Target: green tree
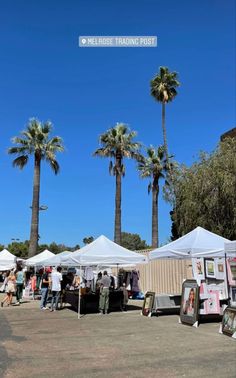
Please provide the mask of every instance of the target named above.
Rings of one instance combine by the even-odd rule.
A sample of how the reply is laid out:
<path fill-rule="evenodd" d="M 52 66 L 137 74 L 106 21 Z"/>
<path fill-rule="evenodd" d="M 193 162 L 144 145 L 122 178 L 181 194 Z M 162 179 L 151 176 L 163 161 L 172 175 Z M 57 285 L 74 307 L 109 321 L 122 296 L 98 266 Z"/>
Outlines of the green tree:
<path fill-rule="evenodd" d="M 159 186 L 159 182 L 161 178 L 166 178 L 167 166 L 165 156 L 165 150 L 163 146 L 156 148 L 150 146 L 147 150 L 147 157 L 142 158 L 138 165 L 138 169 L 140 172 L 140 178 L 150 178 L 151 180 L 148 186 L 148 193 L 152 192 L 152 247 L 157 249 L 158 245 L 158 206 Z"/>
<path fill-rule="evenodd" d="M 196 227 L 199 226 L 232 240 L 236 240 L 236 158 L 236 140 L 232 139 L 225 139 L 216 149 L 213 153 L 209 154 L 202 152 L 198 161 L 194 163 L 191 167 L 181 166 L 175 171 L 173 183 L 174 188 L 170 196 L 167 190 L 166 194 L 166 198 L 174 204 L 172 216 L 175 231 L 178 235 L 182 236 Z"/>
<path fill-rule="evenodd" d="M 151 81 L 151 94 L 156 100 L 162 104 L 162 127 L 164 144 L 166 155 L 167 163 L 169 157 L 168 153 L 167 136 L 165 122 L 165 110 L 166 104 L 172 101 L 176 97 L 177 93 L 176 89 L 180 84 L 178 80 L 178 74 L 175 72 L 170 72 L 167 67 L 159 67 L 159 71 L 156 75 Z"/>
<path fill-rule="evenodd" d="M 142 250 L 149 248 L 149 246 L 147 245 L 145 240 L 142 240 L 139 234 L 135 234 L 126 232 L 122 232 L 121 235 L 121 240 L 122 240 L 121 244 L 123 247 L 133 251 Z"/>
<path fill-rule="evenodd" d="M 31 230 L 30 235 L 29 256 L 33 256 L 37 253 L 38 241 L 39 219 L 39 209 L 40 187 L 40 182 L 41 162 L 44 160 L 49 163 L 55 175 L 59 172 L 59 165 L 56 159 L 56 153 L 64 150 L 62 138 L 55 136 L 50 139 L 49 137 L 52 127 L 51 122 L 42 123 L 36 119 L 30 119 L 28 124 L 26 130 L 22 131 L 21 135 L 13 138 L 12 141 L 16 146 L 9 148 L 7 153 L 17 155 L 17 156 L 13 161 L 13 166 L 22 169 L 24 168 L 28 161 L 30 156 L 33 155 L 34 159 L 34 173 L 33 192 L 32 207 Z"/>
<path fill-rule="evenodd" d="M 25 241 L 23 242 L 13 242 L 9 244 L 8 245 L 7 249 L 13 254 L 18 257 L 27 258 L 28 254 L 29 246 L 29 241 Z"/>
<path fill-rule="evenodd" d="M 3 244 L 0 244 L 0 251 L 4 250 L 5 248 Z"/>
<path fill-rule="evenodd" d="M 87 237 L 83 238 L 83 243 L 85 244 L 89 244 L 94 241 L 94 237 L 92 236 Z"/>
<path fill-rule="evenodd" d="M 109 130 L 105 133 L 100 136 L 100 142 L 102 147 L 98 149 L 94 152 L 94 156 L 107 157 L 111 158 L 110 162 L 109 169 L 110 174 L 114 175 L 116 179 L 115 211 L 114 241 L 118 244 L 121 244 L 121 186 L 122 178 L 125 174 L 125 167 L 123 162 L 124 158 L 130 158 L 138 160 L 140 155 L 139 153 L 140 143 L 132 141 L 136 135 L 136 131 L 130 131 L 126 125 L 122 123 L 117 123 L 117 125 Z"/>

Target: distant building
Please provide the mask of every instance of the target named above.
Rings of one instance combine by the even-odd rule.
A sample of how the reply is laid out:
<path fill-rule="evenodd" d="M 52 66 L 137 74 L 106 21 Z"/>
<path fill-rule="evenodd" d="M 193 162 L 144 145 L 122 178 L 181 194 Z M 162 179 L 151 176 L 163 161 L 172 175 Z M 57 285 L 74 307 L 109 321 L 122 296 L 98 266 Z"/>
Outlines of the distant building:
<path fill-rule="evenodd" d="M 229 137 L 234 138 L 236 139 L 236 127 L 228 131 L 221 135 L 221 141 L 225 140 L 224 139 Z"/>

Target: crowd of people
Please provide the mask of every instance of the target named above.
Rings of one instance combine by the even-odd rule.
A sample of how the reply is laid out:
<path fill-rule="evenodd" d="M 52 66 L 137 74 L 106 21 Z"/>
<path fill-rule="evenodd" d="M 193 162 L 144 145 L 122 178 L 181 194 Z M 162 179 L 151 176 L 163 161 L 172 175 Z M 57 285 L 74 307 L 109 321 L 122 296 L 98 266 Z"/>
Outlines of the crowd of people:
<path fill-rule="evenodd" d="M 39 286 L 41 296 L 40 305 L 40 309 L 43 310 L 49 309 L 54 312 L 58 307 L 58 303 L 61 291 L 62 274 L 61 273 L 62 268 L 57 266 L 57 269 L 45 268 L 42 273 L 40 277 L 40 281 Z M 0 291 L 4 291 L 6 295 L 1 302 L 1 308 L 5 304 L 8 306 L 13 305 L 12 300 L 15 293 L 16 299 L 15 305 L 20 305 L 22 301 L 22 297 L 24 286 L 27 286 L 27 278 L 28 274 L 25 273 L 20 265 L 15 270 L 9 271 L 3 274 L 4 281 Z M 35 286 L 36 277 L 31 274 L 28 281 L 30 281 L 31 285 Z M 50 308 L 46 306 L 48 298 L 49 288 L 51 291 L 51 303 Z"/>
<path fill-rule="evenodd" d="M 128 293 L 127 282 L 130 282 L 129 274 L 122 269 L 121 268 L 117 277 L 108 274 L 106 270 L 97 274 L 96 279 L 94 279 L 94 274 L 91 268 L 87 268 L 82 272 L 77 270 L 73 271 L 62 272 L 62 268 L 60 266 L 56 268 L 47 267 L 39 269 L 37 272 L 23 269 L 20 265 L 14 270 L 3 273 L 4 282 L 0 290 L 5 292 L 6 294 L 1 303 L 1 308 L 5 305 L 9 306 L 13 304 L 12 301 L 14 293 L 16 297 L 15 305 L 20 305 L 22 302 L 23 289 L 25 288 L 25 297 L 31 292 L 40 294 L 40 308 L 43 312 L 45 310 L 56 311 L 58 308 L 60 299 L 64 290 L 76 290 L 81 289 L 81 294 L 91 292 L 99 294 L 99 314 L 107 314 L 109 309 L 109 292 L 116 289 L 123 292 L 123 310 L 125 310 L 128 300 Z M 137 286 L 137 279 L 134 284 Z M 28 288 L 28 294 L 26 293 Z"/>

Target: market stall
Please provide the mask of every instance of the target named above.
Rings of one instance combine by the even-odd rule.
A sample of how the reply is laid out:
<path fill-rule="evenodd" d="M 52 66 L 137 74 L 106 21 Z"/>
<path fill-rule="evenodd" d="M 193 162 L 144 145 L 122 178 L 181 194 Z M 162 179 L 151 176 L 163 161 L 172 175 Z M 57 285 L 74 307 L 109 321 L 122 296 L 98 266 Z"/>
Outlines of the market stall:
<path fill-rule="evenodd" d="M 53 253 L 46 249 L 42 252 L 26 260 L 25 263 L 27 270 L 25 273 L 25 288 L 23 291 L 23 297 L 26 299 L 35 299 L 41 296 L 41 292 L 40 288 L 42 273 L 42 269 L 44 262 L 45 261 L 55 256 L 54 253 Z"/>
<path fill-rule="evenodd" d="M 62 265 L 63 259 L 63 258 L 68 256 L 73 252 L 69 251 L 64 251 L 62 252 L 52 256 L 51 257 L 46 259 L 42 261 L 42 265 L 45 266 L 57 266 Z"/>
<path fill-rule="evenodd" d="M 91 243 L 85 246 L 81 249 L 70 254 L 62 258 L 61 264 L 69 266 L 90 267 L 117 267 L 122 266 L 142 264 L 147 262 L 147 258 L 140 254 L 130 251 L 125 248 L 118 245 L 107 238 L 103 235 L 99 237 Z M 113 290 L 110 294 L 111 304 L 112 302 L 112 297 L 114 298 L 114 302 L 119 303 L 121 296 L 123 295 L 121 291 Z M 81 289 L 80 287 L 78 298 L 78 318 L 82 310 L 83 304 L 81 300 Z M 94 296 L 94 299 L 97 304 L 97 311 L 98 309 L 98 303 Z M 87 268 L 87 275 L 89 271 Z M 79 272 L 82 272 L 81 268 Z M 82 276 L 81 279 L 82 282 Z"/>
<path fill-rule="evenodd" d="M 56 255 L 55 254 L 46 249 L 42 252 L 26 260 L 25 264 L 27 265 L 25 266 L 31 266 L 35 267 L 38 266 L 42 266 L 44 261 L 49 259 L 50 258 L 51 258 Z"/>
<path fill-rule="evenodd" d="M 193 276 L 195 280 L 184 281 L 182 292 L 180 306 L 180 314 L 184 322 L 190 322 L 190 324 L 197 324 L 198 315 L 223 315 L 224 306 L 227 302 L 229 297 L 228 288 L 228 281 L 226 265 L 225 243 L 230 242 L 226 239 L 200 227 L 197 228 L 177 240 L 170 243 L 151 252 L 149 256 L 150 260 L 171 258 L 178 259 L 192 259 Z"/>

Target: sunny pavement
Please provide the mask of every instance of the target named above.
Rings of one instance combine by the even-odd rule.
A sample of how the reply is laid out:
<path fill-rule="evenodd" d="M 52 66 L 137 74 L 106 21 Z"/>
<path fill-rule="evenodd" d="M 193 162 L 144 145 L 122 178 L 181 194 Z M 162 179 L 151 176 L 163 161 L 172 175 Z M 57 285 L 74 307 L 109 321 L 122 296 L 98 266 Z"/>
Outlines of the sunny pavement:
<path fill-rule="evenodd" d="M 202 377 L 207 378 L 213 377 L 236 378 L 236 341 L 219 333 L 219 323 L 209 323 L 201 324 L 198 329 L 178 324 L 178 316 L 173 315 L 148 318 L 140 315 L 140 309 L 123 313 L 118 312 L 102 316 L 95 314 L 87 315 L 78 320 L 75 312 L 67 308 L 57 312 L 39 311 L 37 300 L 17 306 L 0 308 L 0 378 L 47 377 L 109 378 L 140 377 Z M 139 301 L 130 301 L 136 305 L 143 303 Z"/>

